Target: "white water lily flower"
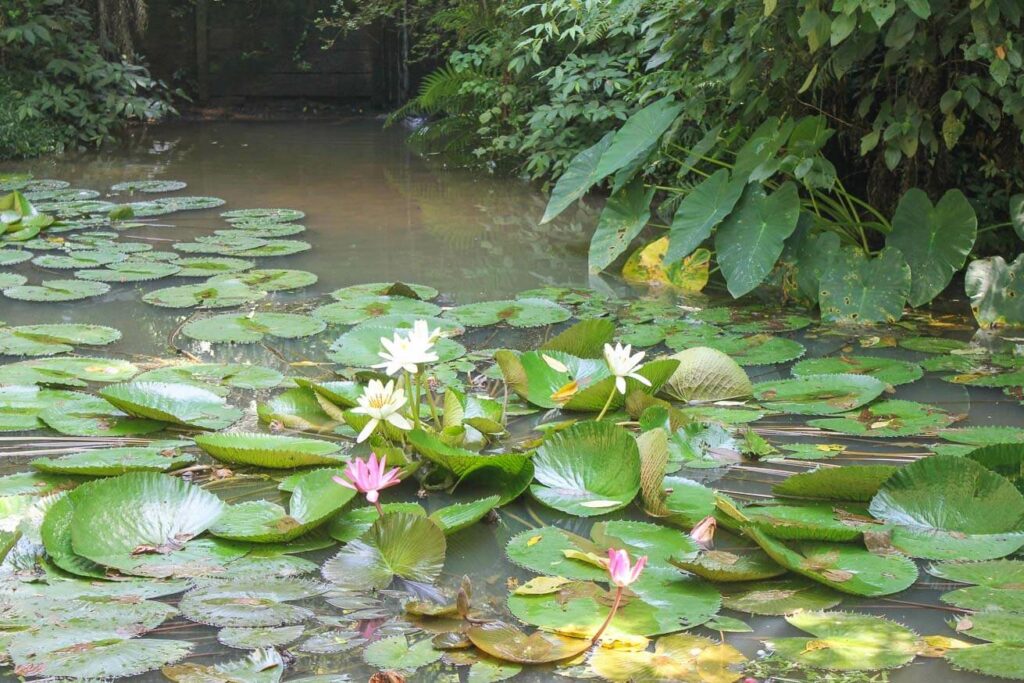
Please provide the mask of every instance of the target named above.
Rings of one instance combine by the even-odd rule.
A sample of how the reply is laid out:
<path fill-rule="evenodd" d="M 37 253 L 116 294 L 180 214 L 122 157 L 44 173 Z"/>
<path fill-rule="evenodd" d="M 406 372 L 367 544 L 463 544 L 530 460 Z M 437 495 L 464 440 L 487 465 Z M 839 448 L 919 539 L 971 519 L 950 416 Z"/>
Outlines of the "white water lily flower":
<path fill-rule="evenodd" d="M 620 394 L 626 394 L 626 378 L 632 378 L 647 386 L 651 386 L 651 382 L 646 378 L 636 372 L 639 368 L 645 353 L 641 351 L 631 356 L 632 350 L 631 345 L 623 346 L 618 342 L 614 348 L 609 344 L 604 344 L 604 354 L 606 362 L 612 375 L 616 377 L 615 386 Z"/>
<path fill-rule="evenodd" d="M 412 430 L 413 424 L 399 412 L 406 403 L 405 392 L 401 389 L 396 389 L 394 380 L 390 381 L 385 385 L 380 380 L 371 380 L 367 388 L 357 400 L 358 406 L 351 412 L 370 416 L 370 420 L 358 435 L 357 442 L 363 442 L 372 434 L 381 422 L 386 422 L 401 430 Z"/>
<path fill-rule="evenodd" d="M 404 334 L 400 332 L 396 332 L 391 340 L 383 336 L 380 341 L 385 350 L 378 354 L 385 362 L 373 365 L 372 368 L 384 368 L 385 373 L 390 376 L 404 370 L 415 375 L 419 370 L 419 365 L 438 361 L 439 357 L 432 349 L 436 340 L 440 335 L 440 329 L 430 331 L 426 321 L 419 320 L 414 323 L 413 329 Z"/>

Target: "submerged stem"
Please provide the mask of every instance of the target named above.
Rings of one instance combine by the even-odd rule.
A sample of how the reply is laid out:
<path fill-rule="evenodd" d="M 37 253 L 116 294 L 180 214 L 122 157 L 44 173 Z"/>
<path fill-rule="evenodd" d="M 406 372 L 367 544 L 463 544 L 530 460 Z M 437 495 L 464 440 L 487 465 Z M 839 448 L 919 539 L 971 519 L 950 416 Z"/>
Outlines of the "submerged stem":
<path fill-rule="evenodd" d="M 610 406 L 613 399 L 617 391 L 617 389 L 614 385 L 602 409 L 598 415 L 595 421 L 600 421 L 605 415 Z"/>

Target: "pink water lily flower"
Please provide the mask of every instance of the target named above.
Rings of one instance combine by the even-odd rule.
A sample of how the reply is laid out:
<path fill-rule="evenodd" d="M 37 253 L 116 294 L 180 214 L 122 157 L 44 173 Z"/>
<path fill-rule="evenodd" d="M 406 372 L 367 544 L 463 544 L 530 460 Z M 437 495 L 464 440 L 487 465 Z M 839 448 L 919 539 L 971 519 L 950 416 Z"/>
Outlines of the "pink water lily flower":
<path fill-rule="evenodd" d="M 367 500 L 375 505 L 379 514 L 384 515 L 379 500 L 379 492 L 384 489 L 401 483 L 399 476 L 400 468 L 394 468 L 386 472 L 386 456 L 382 456 L 378 461 L 376 454 L 372 452 L 368 460 L 354 459 L 347 466 L 343 477 L 336 476 L 332 477 L 336 483 L 364 494 Z"/>
<path fill-rule="evenodd" d="M 607 569 L 612 583 L 619 588 L 625 588 L 637 580 L 644 568 L 648 560 L 647 556 L 638 557 L 635 564 L 631 566 L 628 552 L 624 550 L 609 549 L 608 554 Z"/>
<path fill-rule="evenodd" d="M 621 604 L 624 589 L 637 580 L 641 574 L 648 561 L 647 556 L 641 556 L 631 565 L 628 552 L 623 549 L 608 549 L 608 559 L 605 563 L 611 582 L 615 587 L 614 600 L 608 616 L 591 639 L 591 643 L 597 643 L 601 636 L 613 619 Z"/>

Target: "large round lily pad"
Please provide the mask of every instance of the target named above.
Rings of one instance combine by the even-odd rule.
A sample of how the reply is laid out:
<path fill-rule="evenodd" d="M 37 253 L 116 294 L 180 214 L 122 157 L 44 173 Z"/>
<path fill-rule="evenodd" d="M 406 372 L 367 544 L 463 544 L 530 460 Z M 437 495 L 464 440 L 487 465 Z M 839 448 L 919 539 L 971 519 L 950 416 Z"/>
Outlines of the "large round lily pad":
<path fill-rule="evenodd" d="M 255 312 L 247 315 L 237 315 L 225 314 L 191 321 L 181 329 L 184 334 L 193 339 L 210 342 L 254 343 L 260 341 L 266 336 L 288 339 L 312 336 L 324 330 L 327 325 L 322 321 L 305 315 L 282 313 L 269 313 Z"/>
<path fill-rule="evenodd" d="M 750 396 L 753 388 L 746 373 L 737 362 L 721 351 L 706 347 L 694 347 L 673 355 L 672 358 L 679 361 L 679 365 L 667 382 L 662 386 L 662 391 L 678 401 L 716 401 Z"/>
<path fill-rule="evenodd" d="M 768 642 L 777 655 L 805 666 L 838 671 L 866 671 L 895 668 L 908 663 L 925 647 L 923 640 L 915 633 L 902 625 L 876 616 L 843 612 L 803 612 L 786 617 L 788 623 L 812 634 L 815 638 L 774 638 Z"/>
<path fill-rule="evenodd" d="M 65 357 L 31 360 L 0 366 L 0 385 L 30 384 L 84 387 L 87 382 L 100 382 L 104 383 L 124 381 L 130 379 L 139 371 L 137 366 L 125 360 L 93 357 Z"/>
<path fill-rule="evenodd" d="M 39 471 L 62 474 L 86 475 L 102 477 L 115 476 L 129 472 L 166 472 L 194 462 L 195 456 L 179 449 L 188 442 L 156 442 L 148 446 L 130 446 L 103 448 L 87 450 L 58 457 L 44 457 L 31 460 L 30 465 Z"/>
<path fill-rule="evenodd" d="M 181 480 L 162 474 L 144 472 L 98 480 L 88 484 L 88 496 L 83 491 L 75 497 L 74 514 L 71 523 L 71 535 L 74 552 L 98 564 L 114 568 L 126 573 L 132 573 L 139 555 L 167 555 L 183 548 L 190 539 L 206 530 L 221 514 L 224 506 L 216 496 Z"/>
<path fill-rule="evenodd" d="M 428 302 L 401 296 L 382 296 L 362 295 L 346 297 L 335 302 L 321 306 L 313 310 L 312 315 L 328 323 L 339 325 L 354 325 L 380 316 L 396 314 L 422 316 L 437 316 L 441 311 L 440 307 Z"/>
<path fill-rule="evenodd" d="M 746 660 L 743 654 L 734 647 L 702 637 L 688 634 L 674 634 L 657 639 L 654 651 L 611 648 L 598 648 L 590 661 L 590 666 L 598 675 L 607 680 L 652 683 L 666 683 L 678 681 L 692 681 L 696 683 L 731 683 L 740 678 L 739 668 Z"/>
<path fill-rule="evenodd" d="M 762 581 L 738 583 L 723 590 L 723 606 L 729 609 L 760 615 L 778 616 L 801 611 L 828 609 L 836 606 L 842 601 L 843 595 L 817 583 L 797 577 L 771 581 Z"/>
<path fill-rule="evenodd" d="M 69 352 L 73 350 L 73 345 L 87 345 L 100 346 L 112 343 L 121 338 L 121 331 L 107 326 L 72 323 L 18 326 L 14 327 L 0 327 L 0 354 L 27 356 L 41 356 Z"/>
<path fill-rule="evenodd" d="M 46 280 L 37 285 L 18 285 L 2 290 L 4 295 L 9 298 L 27 301 L 42 302 L 59 302 L 79 300 L 107 293 L 110 289 L 109 284 L 75 279 L 73 280 Z"/>
<path fill-rule="evenodd" d="M 629 504 L 640 490 L 640 469 L 639 452 L 635 440 L 628 432 L 608 422 L 587 422 L 551 435 L 538 450 L 533 460 L 536 483 L 530 487 L 531 494 L 545 504 L 561 511 L 580 516 L 591 516 L 605 514 L 622 508 Z"/>
<path fill-rule="evenodd" d="M 339 453 L 341 445 L 325 440 L 282 435 L 247 432 L 233 432 L 231 433 L 215 433 L 196 435 L 195 444 L 217 459 L 228 463 L 270 468 L 290 468 L 317 465 L 329 465 L 345 461 Z"/>
<path fill-rule="evenodd" d="M 292 290 L 310 286 L 318 282 L 318 276 L 310 271 L 288 269 L 257 269 L 242 273 L 216 275 L 210 278 L 209 282 L 215 284 L 230 279 L 236 279 L 246 285 L 255 289 L 271 292 Z"/>
<path fill-rule="evenodd" d="M 466 634 L 475 646 L 489 655 L 501 660 L 523 664 L 539 664 L 563 661 L 577 656 L 592 647 L 588 639 L 567 637 L 554 633 L 536 631 L 529 635 L 510 625 L 496 621 L 470 627 Z"/>
<path fill-rule="evenodd" d="M 469 304 L 450 309 L 444 315 L 469 327 L 478 327 L 492 325 L 504 322 L 515 327 L 535 327 L 563 322 L 571 317 L 571 312 L 559 305 L 544 299 L 519 299 L 515 300 L 491 301 Z"/>
<path fill-rule="evenodd" d="M 919 365 L 911 362 L 892 358 L 858 355 L 840 355 L 842 356 L 807 359 L 796 363 L 792 369 L 792 374 L 798 377 L 810 375 L 831 374 L 851 374 L 872 376 L 889 385 L 894 386 L 909 383 L 921 378 L 923 371 Z"/>
<path fill-rule="evenodd" d="M 874 403 L 859 411 L 832 418 L 812 420 L 807 423 L 814 427 L 860 436 L 891 438 L 911 436 L 935 432 L 953 423 L 954 417 L 937 407 L 911 401 L 899 400 L 888 400 Z"/>
<path fill-rule="evenodd" d="M 846 412 L 860 407 L 880 396 L 885 391 L 886 385 L 874 377 L 861 375 L 835 374 L 831 375 L 808 375 L 794 379 L 759 383 L 754 386 L 753 395 L 764 407 L 783 412 L 801 414 L 832 414 Z"/>
<path fill-rule="evenodd" d="M 330 347 L 330 359 L 339 364 L 361 368 L 367 368 L 382 362 L 380 354 L 384 349 L 381 343 L 381 338 L 391 338 L 396 331 L 392 326 L 364 323 L 348 331 L 337 338 Z M 440 362 L 446 362 L 462 357 L 466 352 L 465 347 L 451 339 L 442 338 L 437 340 L 433 349 L 437 354 Z"/>
<path fill-rule="evenodd" d="M 194 307 L 211 309 L 233 307 L 259 300 L 266 296 L 267 292 L 249 287 L 236 279 L 232 279 L 213 284 L 207 283 L 170 287 L 149 292 L 142 297 L 144 301 L 156 306 L 170 308 L 187 308 Z"/>
<path fill-rule="evenodd" d="M 201 583 L 182 597 L 179 606 L 184 616 L 193 621 L 220 627 L 268 627 L 300 623 L 313 615 L 309 609 L 288 604 L 288 601 L 300 600 L 318 595 L 326 589 L 324 585 L 309 580 L 295 579 L 273 579 L 261 577 L 252 579 L 214 580 Z"/>

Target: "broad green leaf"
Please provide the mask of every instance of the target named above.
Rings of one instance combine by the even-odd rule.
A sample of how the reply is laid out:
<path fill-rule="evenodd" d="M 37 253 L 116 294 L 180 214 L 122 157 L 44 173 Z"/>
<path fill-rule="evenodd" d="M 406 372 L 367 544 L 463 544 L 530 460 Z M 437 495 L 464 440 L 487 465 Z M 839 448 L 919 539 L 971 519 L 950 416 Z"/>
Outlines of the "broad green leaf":
<path fill-rule="evenodd" d="M 730 181 L 729 170 L 720 169 L 691 190 L 680 203 L 673 217 L 669 234 L 669 246 L 664 258 L 667 263 L 675 262 L 689 255 L 707 239 L 711 236 L 713 229 L 723 221 L 733 210 L 743 193 L 746 182 Z"/>
<path fill-rule="evenodd" d="M 655 190 L 646 188 L 640 180 L 635 180 L 608 199 L 591 240 L 588 258 L 589 272 L 596 273 L 605 269 L 619 256 L 626 251 L 632 241 L 647 224 L 650 219 L 650 206 Z"/>
<path fill-rule="evenodd" d="M 911 287 L 908 299 L 912 306 L 917 307 L 929 302 L 945 289 L 954 275 L 964 264 L 974 244 L 977 233 L 977 218 L 973 208 L 964 195 L 957 189 L 947 191 L 936 205 L 932 205 L 926 193 L 918 188 L 912 188 L 902 196 L 892 220 L 892 231 L 886 236 L 886 243 L 899 249 L 911 269 Z"/>
<path fill-rule="evenodd" d="M 602 155 L 594 172 L 595 182 L 606 177 L 631 163 L 661 138 L 682 111 L 683 105 L 666 96 L 631 115 L 617 132 L 616 131 L 607 150 Z"/>
<path fill-rule="evenodd" d="M 847 247 L 831 262 L 830 267 L 823 271 L 819 281 L 819 304 L 823 321 L 852 324 L 868 324 L 897 321 L 902 317 L 904 305 L 910 293 L 911 281 L 911 271 L 900 251 L 894 247 L 886 247 L 876 258 L 870 258 L 858 249 Z"/>
<path fill-rule="evenodd" d="M 679 362 L 679 366 L 661 389 L 664 393 L 679 401 L 718 401 L 751 396 L 753 388 L 746 373 L 732 358 L 718 350 L 705 347 L 694 347 L 670 356 Z"/>
<path fill-rule="evenodd" d="M 269 468 L 290 468 L 317 465 L 328 465 L 344 462 L 345 457 L 339 453 L 340 445 L 331 441 L 275 434 L 266 434 L 247 432 L 236 433 L 214 433 L 197 435 L 194 440 L 197 445 L 216 459 L 233 464 L 251 465 Z"/>
<path fill-rule="evenodd" d="M 229 426 L 242 417 L 242 411 L 226 404 L 223 398 L 214 393 L 190 384 L 159 382 L 129 382 L 104 388 L 99 393 L 103 398 L 129 414 L 186 426 L 210 430 L 222 429 Z"/>
<path fill-rule="evenodd" d="M 782 252 L 785 240 L 795 230 L 800 212 L 800 203 L 796 185 L 787 182 L 769 196 L 759 184 L 748 185 L 735 208 L 718 228 L 715 239 L 718 263 L 726 280 L 730 294 L 736 298 L 750 292 L 764 280 L 772 269 Z"/>
<path fill-rule="evenodd" d="M 558 215 L 574 202 L 586 194 L 592 187 L 606 176 L 597 176 L 597 169 L 602 156 L 612 143 L 614 132 L 609 132 L 592 146 L 578 153 L 571 161 L 554 186 L 541 223 L 547 223 Z"/>
<path fill-rule="evenodd" d="M 984 328 L 1007 326 L 1024 326 L 1024 254 L 1020 254 L 1012 263 L 1007 264 L 1001 256 L 975 260 L 970 263 L 965 273 L 965 290 L 971 301 L 971 308 L 979 325 Z"/>
<path fill-rule="evenodd" d="M 869 671 L 894 668 L 908 664 L 920 652 L 925 649 L 925 643 L 916 633 L 901 625 L 876 616 L 843 612 L 802 612 L 786 617 L 790 624 L 810 633 L 815 638 L 774 638 L 767 641 L 777 656 L 810 667 L 838 671 Z"/>

